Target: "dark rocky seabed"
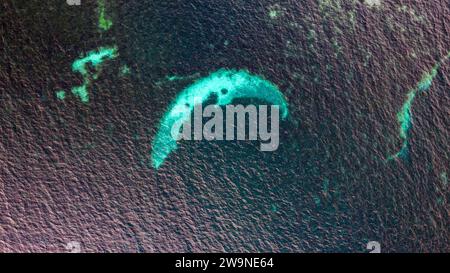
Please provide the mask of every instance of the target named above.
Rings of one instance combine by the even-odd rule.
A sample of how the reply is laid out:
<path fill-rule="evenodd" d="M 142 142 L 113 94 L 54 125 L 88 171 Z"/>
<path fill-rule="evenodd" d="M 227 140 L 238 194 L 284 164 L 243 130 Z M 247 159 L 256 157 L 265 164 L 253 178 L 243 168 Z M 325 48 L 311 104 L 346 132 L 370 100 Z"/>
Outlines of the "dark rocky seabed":
<path fill-rule="evenodd" d="M 428 92 L 417 95 L 412 107 L 413 125 L 409 133 L 409 152 L 407 157 L 386 162 L 386 157 L 398 151 L 402 144 L 397 117 L 408 93 L 450 50 L 450 2 L 433 0 L 409 1 L 381 0 L 379 5 L 357 0 L 280 1 L 264 0 L 108 1 L 107 12 L 114 24 L 110 31 L 100 31 L 97 26 L 96 1 L 82 0 L 82 6 L 70 6 L 61 1 L 38 1 L 2 0 L 0 8 L 0 252 L 64 252 L 67 242 L 78 241 L 85 252 L 270 252 L 366 252 L 367 241 L 379 241 L 383 252 L 450 252 L 449 188 L 446 174 L 450 172 L 450 61 L 443 62 Z M 288 99 L 291 119 L 281 124 L 280 148 L 275 153 L 259 153 L 256 142 L 203 142 L 182 144 L 158 172 L 149 167 L 150 144 L 166 107 L 179 91 L 197 79 L 223 67 L 244 68 L 277 84 Z M 120 56 L 104 64 L 100 76 L 90 88 L 91 101 L 85 105 L 69 93 L 64 101 L 56 99 L 55 92 L 81 83 L 81 76 L 71 71 L 71 63 L 83 53 L 107 45 L 117 45 Z M 119 76 L 119 67 L 126 64 L 130 67 L 131 75 Z M 177 81 L 164 80 L 169 74 L 187 77 Z"/>

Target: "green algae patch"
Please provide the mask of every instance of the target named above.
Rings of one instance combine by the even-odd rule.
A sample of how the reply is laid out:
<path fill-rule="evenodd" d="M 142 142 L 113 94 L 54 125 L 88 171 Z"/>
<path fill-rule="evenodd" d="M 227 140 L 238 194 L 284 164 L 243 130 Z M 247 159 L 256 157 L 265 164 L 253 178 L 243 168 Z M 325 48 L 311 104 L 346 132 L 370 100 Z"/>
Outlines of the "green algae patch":
<path fill-rule="evenodd" d="M 77 97 L 84 103 L 88 103 L 89 101 L 89 94 L 87 90 L 87 86 L 86 85 L 82 85 L 82 86 L 73 87 L 71 90 L 72 94 L 73 94 Z"/>
<path fill-rule="evenodd" d="M 81 74 L 83 78 L 83 84 L 79 86 L 76 86 L 71 89 L 72 94 L 79 98 L 83 103 L 88 103 L 90 98 L 88 88 L 93 80 L 97 79 L 100 72 L 102 64 L 107 60 L 111 60 L 117 57 L 118 55 L 117 47 L 101 47 L 98 49 L 87 53 L 86 56 L 80 58 L 74 61 L 72 65 L 72 71 Z M 88 68 L 89 64 L 92 69 L 93 67 L 93 72 Z"/>
<path fill-rule="evenodd" d="M 122 76 L 126 76 L 130 74 L 131 72 L 130 68 L 126 65 L 123 65 L 120 69 L 120 75 Z"/>
<path fill-rule="evenodd" d="M 87 68 L 87 64 L 91 64 L 94 68 L 94 69 L 98 70 L 98 68 L 104 61 L 109 59 L 113 59 L 118 56 L 117 51 L 117 47 L 100 47 L 98 50 L 90 51 L 85 57 L 75 60 L 72 66 L 72 71 L 81 73 L 84 77 L 84 75 L 88 74 Z"/>
<path fill-rule="evenodd" d="M 425 73 L 420 81 L 415 88 L 409 91 L 406 97 L 406 100 L 403 105 L 401 109 L 397 114 L 397 119 L 400 126 L 399 129 L 399 136 L 403 141 L 401 149 L 396 153 L 388 157 L 387 160 L 392 160 L 398 158 L 405 158 L 408 153 L 408 148 L 409 132 L 412 127 L 413 123 L 412 107 L 415 99 L 417 95 L 423 92 L 427 92 L 431 88 L 433 81 L 436 77 L 438 73 L 438 71 L 442 64 L 450 58 L 450 51 L 446 56 L 435 65 L 429 72 Z"/>
<path fill-rule="evenodd" d="M 285 119 L 288 115 L 288 106 L 283 94 L 280 91 L 278 87 L 269 81 L 259 76 L 250 74 L 247 70 L 234 70 L 222 69 L 213 73 L 208 76 L 197 81 L 180 92 L 178 96 L 172 102 L 160 121 L 160 125 L 152 144 L 151 161 L 154 168 L 157 169 L 162 165 L 171 152 L 177 149 L 177 141 L 171 136 L 172 128 L 176 123 L 180 124 L 189 119 L 196 105 L 206 102 L 213 95 L 217 97 L 217 101 L 216 105 L 222 106 L 230 104 L 234 99 L 243 98 L 255 98 L 270 102 L 273 105 L 278 105 L 280 108 L 282 119 Z"/>
<path fill-rule="evenodd" d="M 66 97 L 66 92 L 62 90 L 56 92 L 56 97 L 60 100 L 64 100 Z"/>
<path fill-rule="evenodd" d="M 102 31 L 106 31 L 110 29 L 111 28 L 113 24 L 112 20 L 107 17 L 106 14 L 106 1 L 104 0 L 98 0 L 98 26 Z"/>
<path fill-rule="evenodd" d="M 410 129 L 412 125 L 412 112 L 411 114 L 412 105 L 417 93 L 416 90 L 413 90 L 408 93 L 407 98 L 407 99 L 403 105 L 400 112 L 397 113 L 397 119 L 400 125 L 400 129 L 399 134 L 402 139 L 406 139 L 407 137 L 408 132 Z"/>

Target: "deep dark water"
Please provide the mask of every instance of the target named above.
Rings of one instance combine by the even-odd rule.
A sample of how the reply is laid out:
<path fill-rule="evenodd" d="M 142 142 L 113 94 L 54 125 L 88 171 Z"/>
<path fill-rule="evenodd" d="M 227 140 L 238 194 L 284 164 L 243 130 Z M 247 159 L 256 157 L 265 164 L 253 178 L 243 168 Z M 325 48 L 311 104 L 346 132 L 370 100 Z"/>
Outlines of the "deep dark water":
<path fill-rule="evenodd" d="M 366 252 L 367 241 L 379 241 L 383 252 L 449 252 L 448 182 L 445 174 L 449 172 L 449 62 L 443 63 L 427 93 L 416 97 L 413 108 L 413 125 L 410 132 L 408 158 L 386 162 L 386 158 L 402 146 L 396 114 L 402 107 L 408 93 L 450 49 L 450 9 L 437 1 L 381 1 L 381 6 L 371 6 L 361 1 L 176 1 L 114 1 L 109 8 L 114 24 L 109 32 L 100 32 L 96 27 L 95 2 L 83 4 L 79 7 L 67 7 L 64 3 L 8 0 L 1 4 L 0 113 L 0 251 L 63 251 L 67 242 L 79 241 L 84 251 L 172 252 L 177 251 Z M 221 68 L 242 68 L 263 76 L 279 86 L 287 98 L 290 109 L 290 119 L 281 123 L 280 147 L 275 153 L 260 153 L 256 142 L 213 142 L 183 143 L 158 172 L 149 167 L 150 144 L 166 107 L 179 91 L 197 79 Z M 55 91 L 79 84 L 82 79 L 70 70 L 71 63 L 83 53 L 99 47 L 117 44 L 120 56 L 104 65 L 100 76 L 90 89 L 91 101 L 85 105 L 71 95 L 61 102 L 55 96 Z M 129 76 L 120 78 L 118 70 L 125 63 L 132 69 Z M 173 75 L 185 78 L 175 81 L 164 80 Z"/>

